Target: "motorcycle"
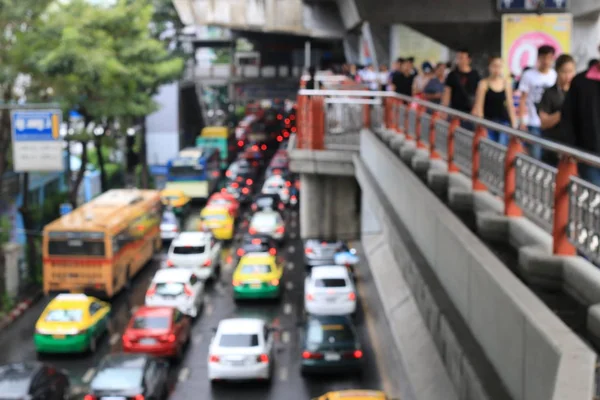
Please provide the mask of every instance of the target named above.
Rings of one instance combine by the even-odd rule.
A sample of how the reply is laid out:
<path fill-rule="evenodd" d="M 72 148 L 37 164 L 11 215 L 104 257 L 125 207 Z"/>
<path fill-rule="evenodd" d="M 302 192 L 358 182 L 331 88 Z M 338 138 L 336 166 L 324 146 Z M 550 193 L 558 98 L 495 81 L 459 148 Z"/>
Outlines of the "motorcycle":
<path fill-rule="evenodd" d="M 337 252 L 334 256 L 334 263 L 337 265 L 346 266 L 353 280 L 356 280 L 355 266 L 360 262 L 360 257 L 356 254 L 356 250 L 353 248 L 349 249 L 343 249 Z"/>

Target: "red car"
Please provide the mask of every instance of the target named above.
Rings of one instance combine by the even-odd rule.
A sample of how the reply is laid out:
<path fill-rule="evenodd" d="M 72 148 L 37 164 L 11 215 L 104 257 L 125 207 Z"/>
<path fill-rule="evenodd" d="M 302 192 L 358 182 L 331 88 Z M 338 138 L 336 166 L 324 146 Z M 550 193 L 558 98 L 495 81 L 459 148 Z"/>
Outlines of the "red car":
<path fill-rule="evenodd" d="M 211 195 L 208 201 L 206 206 L 216 205 L 224 207 L 228 209 L 230 214 L 234 219 L 238 217 L 239 209 L 240 205 L 238 201 L 233 194 L 221 191 L 222 192 L 217 192 Z"/>
<path fill-rule="evenodd" d="M 123 351 L 127 353 L 143 353 L 150 354 L 161 357 L 169 357 L 180 358 L 183 354 L 185 346 L 190 341 L 191 329 L 190 319 L 182 314 L 179 310 L 169 307 L 147 307 L 145 306 L 138 309 L 129 322 L 122 337 Z"/>

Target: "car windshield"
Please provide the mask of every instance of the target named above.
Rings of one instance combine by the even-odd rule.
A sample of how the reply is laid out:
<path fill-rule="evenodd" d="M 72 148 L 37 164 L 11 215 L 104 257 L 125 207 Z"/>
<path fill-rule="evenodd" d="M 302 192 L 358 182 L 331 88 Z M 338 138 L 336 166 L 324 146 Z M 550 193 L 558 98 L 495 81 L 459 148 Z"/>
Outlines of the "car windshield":
<path fill-rule="evenodd" d="M 214 205 L 229 205 L 230 203 L 230 201 L 226 199 L 222 198 L 214 198 L 216 199 L 212 199 L 210 203 Z"/>
<path fill-rule="evenodd" d="M 308 323 L 307 336 L 307 341 L 311 344 L 319 344 L 327 342 L 329 343 L 354 341 L 354 336 L 352 331 L 347 324 L 330 324 L 322 323 L 319 321 L 312 321 Z"/>
<path fill-rule="evenodd" d="M 346 280 L 342 278 L 324 278 L 322 279 L 316 279 L 314 285 L 315 283 L 315 287 L 326 288 L 336 288 L 345 287 L 346 285 Z"/>
<path fill-rule="evenodd" d="M 143 372 L 143 368 L 105 368 L 107 369 L 100 370 L 94 378 L 91 384 L 92 389 L 101 390 L 124 390 L 136 388 L 140 386 L 142 380 Z"/>
<path fill-rule="evenodd" d="M 272 214 L 255 214 L 255 215 L 252 219 L 252 225 L 259 226 L 274 226 L 278 223 L 276 216 Z"/>
<path fill-rule="evenodd" d="M 205 246 L 175 246 L 173 250 L 174 255 L 175 254 L 182 255 L 203 254 L 205 250 Z"/>
<path fill-rule="evenodd" d="M 270 273 L 271 271 L 271 266 L 267 265 L 247 264 L 241 266 L 240 272 L 244 274 L 263 274 Z"/>
<path fill-rule="evenodd" d="M 222 221 L 227 219 L 226 215 L 222 214 L 209 214 L 211 215 L 206 215 L 202 216 L 202 220 L 209 221 Z"/>
<path fill-rule="evenodd" d="M 259 345 L 258 335 L 254 334 L 222 334 L 219 343 L 219 347 L 255 347 Z"/>
<path fill-rule="evenodd" d="M 275 200 L 271 197 L 263 197 L 256 200 L 256 202 L 257 206 L 261 208 L 269 208 L 273 207 L 274 201 Z"/>
<path fill-rule="evenodd" d="M 170 327 L 170 320 L 171 320 L 169 316 L 139 316 L 134 319 L 132 326 L 133 329 L 166 329 Z"/>
<path fill-rule="evenodd" d="M 169 283 L 157 283 L 155 289 L 157 295 L 164 296 L 175 296 L 179 295 L 184 292 L 184 284 L 179 282 L 173 282 Z"/>
<path fill-rule="evenodd" d="M 165 200 L 173 201 L 176 201 L 180 199 L 180 196 L 176 195 L 165 195 L 167 196 L 163 196 L 161 197 Z"/>
<path fill-rule="evenodd" d="M 45 318 L 45 322 L 81 322 L 83 315 L 83 311 L 79 309 L 56 309 L 54 310 L 50 310 L 47 314 Z"/>
<path fill-rule="evenodd" d="M 174 214 L 170 213 L 164 213 L 162 217 L 162 223 L 165 224 L 176 224 L 177 222 L 177 220 Z"/>

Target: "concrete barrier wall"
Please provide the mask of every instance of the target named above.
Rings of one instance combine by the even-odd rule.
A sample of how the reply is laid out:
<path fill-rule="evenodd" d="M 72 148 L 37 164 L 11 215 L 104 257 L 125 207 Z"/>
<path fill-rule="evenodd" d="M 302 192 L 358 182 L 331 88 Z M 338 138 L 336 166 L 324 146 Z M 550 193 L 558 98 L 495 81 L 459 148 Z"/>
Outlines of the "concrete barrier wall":
<path fill-rule="evenodd" d="M 360 158 L 372 175 L 376 177 L 377 183 L 406 227 L 484 352 L 513 398 L 519 400 L 536 400 L 591 399 L 593 394 L 594 353 L 573 333 L 495 257 L 491 251 L 448 210 L 402 161 L 371 132 L 365 130 L 361 134 Z"/>

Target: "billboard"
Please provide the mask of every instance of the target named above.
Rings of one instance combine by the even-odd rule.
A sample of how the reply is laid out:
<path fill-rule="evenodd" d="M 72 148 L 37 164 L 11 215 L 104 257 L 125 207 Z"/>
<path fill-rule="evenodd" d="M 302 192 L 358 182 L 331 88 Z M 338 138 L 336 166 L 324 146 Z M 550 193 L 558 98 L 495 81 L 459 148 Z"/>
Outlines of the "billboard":
<path fill-rule="evenodd" d="M 505 72 L 520 76 L 525 66 L 534 67 L 537 59 L 537 49 L 543 45 L 550 45 L 554 47 L 558 54 L 571 52 L 572 15 L 568 14 L 547 14 L 543 15 L 531 14 L 507 14 L 502 17 L 502 56 L 505 62 Z"/>
<path fill-rule="evenodd" d="M 425 35 L 405 25 L 400 24 L 392 26 L 390 42 L 390 58 L 394 60 L 399 57 L 415 57 L 415 65 L 419 68 L 424 61 L 428 61 L 434 65 L 438 62 L 445 62 L 449 61 L 450 51 L 448 47 Z"/>

